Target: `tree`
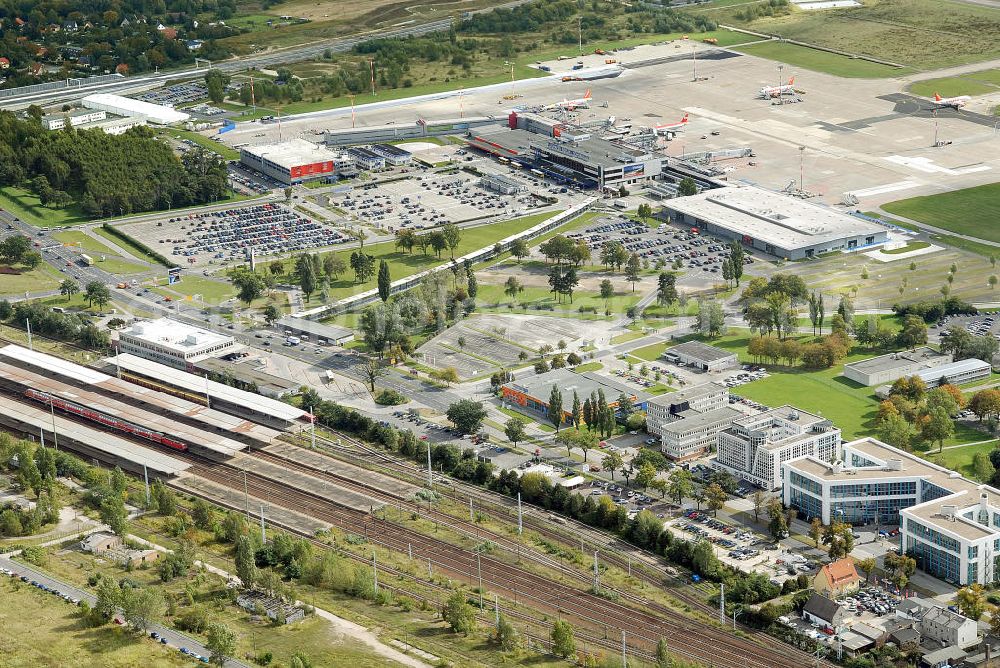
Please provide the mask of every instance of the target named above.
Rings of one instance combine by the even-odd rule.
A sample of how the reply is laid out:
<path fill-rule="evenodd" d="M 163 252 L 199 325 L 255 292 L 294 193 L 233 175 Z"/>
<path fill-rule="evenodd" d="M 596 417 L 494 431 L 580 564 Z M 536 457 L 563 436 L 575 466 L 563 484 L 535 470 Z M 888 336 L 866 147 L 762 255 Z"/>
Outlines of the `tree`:
<path fill-rule="evenodd" d="M 379 266 L 377 282 L 378 293 L 383 302 L 387 302 L 390 295 L 391 280 L 389 266 L 385 260 L 381 260 Z"/>
<path fill-rule="evenodd" d="M 739 287 L 744 270 L 744 261 L 745 253 L 743 248 L 739 241 L 735 239 L 729 243 L 729 258 L 733 279 Z"/>
<path fill-rule="evenodd" d="M 910 575 L 914 574 L 916 567 L 916 560 L 909 556 L 891 551 L 886 553 L 883 564 L 885 569 L 888 574 L 891 581 L 901 589 L 908 583 Z"/>
<path fill-rule="evenodd" d="M 564 419 L 563 403 L 561 391 L 557 385 L 553 384 L 551 388 L 547 411 L 548 420 L 555 426 L 558 435 L 560 427 Z"/>
<path fill-rule="evenodd" d="M 509 276 L 505 284 L 504 293 L 514 301 L 518 295 L 523 289 L 523 287 L 518 279 L 513 276 Z"/>
<path fill-rule="evenodd" d="M 656 664 L 657 668 L 671 668 L 674 666 L 674 662 L 668 650 L 668 647 L 666 639 L 662 638 L 657 642 L 656 659 Z"/>
<path fill-rule="evenodd" d="M 446 245 L 450 251 L 451 257 L 454 260 L 454 252 L 461 240 L 461 230 L 453 223 L 448 223 L 442 227 L 441 234 L 442 234 Z"/>
<path fill-rule="evenodd" d="M 71 279 L 65 279 L 60 284 L 60 293 L 68 298 L 67 300 L 71 299 L 73 295 L 80 291 L 79 285 Z"/>
<path fill-rule="evenodd" d="M 772 498 L 768 506 L 767 510 L 770 521 L 769 522 L 768 529 L 775 541 L 788 536 L 788 526 L 787 517 L 783 507 L 781 501 L 776 498 Z"/>
<path fill-rule="evenodd" d="M 114 580 L 110 578 L 102 578 L 97 585 L 96 594 L 96 600 L 94 605 L 93 612 L 96 618 L 105 623 L 109 621 L 117 612 L 121 597 L 122 590 Z"/>
<path fill-rule="evenodd" d="M 214 526 L 215 522 L 214 513 L 210 504 L 199 498 L 194 501 L 192 508 L 192 520 L 196 527 L 203 530 L 211 530 Z"/>
<path fill-rule="evenodd" d="M 517 238 L 512 244 L 510 249 L 511 255 L 517 258 L 519 262 L 530 255 L 530 250 L 526 240 L 522 238 Z"/>
<path fill-rule="evenodd" d="M 682 504 L 683 498 L 688 497 L 693 493 L 694 487 L 691 474 L 689 471 L 679 468 L 674 468 L 669 475 L 669 494 L 678 506 Z"/>
<path fill-rule="evenodd" d="M 566 658 L 572 656 L 575 652 L 574 628 L 569 622 L 562 620 L 556 620 L 551 631 L 552 647 L 553 654 L 559 657 Z"/>
<path fill-rule="evenodd" d="M 957 590 L 956 598 L 959 609 L 965 616 L 975 621 L 979 621 L 986 609 L 987 600 L 984 585 L 975 583 Z"/>
<path fill-rule="evenodd" d="M 102 500 L 100 507 L 100 514 L 102 522 L 108 525 L 111 531 L 120 537 L 124 537 L 128 532 L 128 517 L 122 497 L 109 495 Z"/>
<path fill-rule="evenodd" d="M 136 629 L 144 632 L 162 616 L 165 603 L 163 597 L 158 590 L 127 587 L 122 589 L 119 601 L 123 618 L 129 625 Z"/>
<path fill-rule="evenodd" d="M 824 528 L 821 517 L 813 517 L 810 524 L 809 535 L 814 541 L 815 547 L 818 548 L 823 534 Z"/>
<path fill-rule="evenodd" d="M 365 357 L 362 363 L 358 365 L 359 371 L 367 380 L 370 386 L 371 392 L 375 393 L 375 384 L 377 379 L 385 375 L 389 372 L 382 364 L 380 360 L 374 357 Z"/>
<path fill-rule="evenodd" d="M 504 426 L 504 432 L 509 441 L 516 447 L 517 442 L 521 441 L 526 437 L 525 422 L 520 418 L 515 416 L 508 419 Z"/>
<path fill-rule="evenodd" d="M 652 216 L 652 210 L 649 204 L 644 203 L 639 205 L 637 212 L 638 217 L 645 222 L 648 218 Z"/>
<path fill-rule="evenodd" d="M 449 420 L 453 423 L 460 434 L 469 434 L 478 432 L 481 427 L 483 421 L 486 417 L 486 411 L 480 402 L 467 399 L 463 399 L 453 403 L 448 408 L 446 414 Z"/>
<path fill-rule="evenodd" d="M 856 566 L 866 573 L 866 585 L 869 582 L 877 563 L 874 557 L 867 557 L 858 560 Z"/>
<path fill-rule="evenodd" d="M 995 417 L 1000 415 L 1000 390 L 994 389 L 987 389 L 976 392 L 968 402 L 968 407 L 977 417 L 981 421 L 987 417 Z"/>
<path fill-rule="evenodd" d="M 577 392 L 574 388 L 571 412 L 571 420 L 574 428 L 579 429 L 583 421 L 582 406 Z"/>
<path fill-rule="evenodd" d="M 699 304 L 698 324 L 697 325 L 699 333 L 712 338 L 716 337 L 724 333 L 725 327 L 725 317 L 722 305 L 719 301 L 701 300 Z"/>
<path fill-rule="evenodd" d="M 600 296 L 602 300 L 604 300 L 606 311 L 609 307 L 609 301 L 614 295 L 614 289 L 612 283 L 609 279 L 603 279 L 600 285 Z"/>
<path fill-rule="evenodd" d="M 234 270 L 231 275 L 232 281 L 237 290 L 237 298 L 245 304 L 248 305 L 262 296 L 265 292 L 267 287 L 263 279 L 254 272 L 244 268 Z"/>
<path fill-rule="evenodd" d="M 640 259 L 637 253 L 632 253 L 629 257 L 626 267 L 626 277 L 632 284 L 632 291 L 635 292 L 635 283 L 639 280 L 641 269 L 641 264 Z"/>
<path fill-rule="evenodd" d="M 612 479 L 614 480 L 616 471 L 622 467 L 624 462 L 620 453 L 613 451 L 604 455 L 602 463 L 602 469 L 607 472 L 611 473 Z"/>
<path fill-rule="evenodd" d="M 456 590 L 446 601 L 442 614 L 443 619 L 448 623 L 453 632 L 467 635 L 474 630 L 476 621 L 474 609 L 468 603 L 467 598 L 464 592 L 460 590 Z"/>
<path fill-rule="evenodd" d="M 902 328 L 897 337 L 897 343 L 900 347 L 911 348 L 927 343 L 927 326 L 922 317 L 913 314 L 909 314 L 904 317 Z"/>
<path fill-rule="evenodd" d="M 828 546 L 828 553 L 831 560 L 836 560 L 847 556 L 853 548 L 853 529 L 849 524 L 839 521 L 833 521 L 823 529 L 822 543 Z"/>
<path fill-rule="evenodd" d="M 323 265 L 324 273 L 328 279 L 337 278 L 347 270 L 347 263 L 341 255 L 334 253 L 328 253 L 323 260 Z"/>
<path fill-rule="evenodd" d="M 991 482 L 995 473 L 995 469 L 987 454 L 983 452 L 978 452 L 974 455 L 973 462 L 973 467 L 976 478 L 985 483 Z"/>
<path fill-rule="evenodd" d="M 879 439 L 892 446 L 904 450 L 909 451 L 911 447 L 911 443 L 914 435 L 913 428 L 907 420 L 897 413 L 887 415 L 878 422 L 878 429 L 877 431 Z"/>
<path fill-rule="evenodd" d="M 672 304 L 677 301 L 678 297 L 676 286 L 676 275 L 669 272 L 661 272 L 658 276 L 657 301 L 659 306 L 668 307 Z"/>
<path fill-rule="evenodd" d="M 244 588 L 252 588 L 257 580 L 258 574 L 254 556 L 254 548 L 248 535 L 244 534 L 238 537 L 236 542 L 235 559 L 236 572 L 243 585 Z"/>
<path fill-rule="evenodd" d="M 761 490 L 756 490 L 753 494 L 751 499 L 753 504 L 754 524 L 758 523 L 760 514 L 766 507 L 769 500 L 769 497 Z"/>
<path fill-rule="evenodd" d="M 229 658 L 235 654 L 237 645 L 237 638 L 236 633 L 227 626 L 219 622 L 215 622 L 208 625 L 206 647 L 211 653 L 210 661 L 213 663 L 220 666 L 224 665 Z"/>
<path fill-rule="evenodd" d="M 467 274 L 467 294 L 470 299 L 475 299 L 478 293 L 478 284 L 476 276 L 474 272 L 470 271 Z"/>
<path fill-rule="evenodd" d="M 498 615 L 498 623 L 491 637 L 494 643 L 496 643 L 501 651 L 506 652 L 516 651 L 521 646 L 521 639 L 519 634 L 514 625 L 502 613 Z"/>
<path fill-rule="evenodd" d="M 677 192 L 678 196 L 689 196 L 697 194 L 698 190 L 696 183 L 691 177 L 685 177 L 679 182 Z"/>
<path fill-rule="evenodd" d="M 87 283 L 85 287 L 85 297 L 88 301 L 88 306 L 91 307 L 96 303 L 100 309 L 111 301 L 111 295 L 108 287 L 99 281 L 95 280 Z"/>
<path fill-rule="evenodd" d="M 954 432 L 954 424 L 947 411 L 939 406 L 930 410 L 921 425 L 921 435 L 925 440 L 938 443 L 939 449 L 941 453 L 943 446 L 943 441 L 953 436 Z"/>
<path fill-rule="evenodd" d="M 280 311 L 275 304 L 269 303 L 264 308 L 262 314 L 267 325 L 270 326 L 282 317 Z"/>
<path fill-rule="evenodd" d="M 717 515 L 717 511 L 723 507 L 728 497 L 726 493 L 718 483 L 712 483 L 706 487 L 705 492 L 706 502 L 715 515 Z"/>

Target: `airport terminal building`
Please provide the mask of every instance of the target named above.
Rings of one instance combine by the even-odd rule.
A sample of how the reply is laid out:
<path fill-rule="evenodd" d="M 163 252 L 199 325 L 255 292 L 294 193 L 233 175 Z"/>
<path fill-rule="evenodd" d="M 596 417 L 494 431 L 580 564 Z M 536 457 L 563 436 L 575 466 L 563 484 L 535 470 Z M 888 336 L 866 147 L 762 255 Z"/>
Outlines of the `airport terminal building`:
<path fill-rule="evenodd" d="M 739 240 L 745 245 L 768 254 L 790 260 L 809 258 L 832 252 L 871 249 L 887 241 L 887 229 L 875 223 L 797 198 L 751 186 L 740 185 L 708 190 L 695 195 L 664 200 L 664 209 L 673 221 L 715 235 Z"/>

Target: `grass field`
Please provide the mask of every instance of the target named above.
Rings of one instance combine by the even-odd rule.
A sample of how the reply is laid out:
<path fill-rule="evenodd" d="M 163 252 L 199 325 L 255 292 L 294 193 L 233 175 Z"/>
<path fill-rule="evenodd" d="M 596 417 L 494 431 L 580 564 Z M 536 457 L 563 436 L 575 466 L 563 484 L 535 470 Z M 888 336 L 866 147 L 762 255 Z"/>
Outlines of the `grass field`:
<path fill-rule="evenodd" d="M 577 373 L 582 373 L 600 371 L 603 367 L 603 363 L 594 361 L 596 362 L 588 362 L 577 366 L 573 368 L 573 371 Z"/>
<path fill-rule="evenodd" d="M 53 239 L 66 245 L 78 247 L 90 252 L 101 254 L 115 254 L 109 247 L 80 230 L 65 230 L 50 234 Z"/>
<path fill-rule="evenodd" d="M 33 292 L 56 289 L 61 281 L 58 273 L 44 262 L 37 268 L 31 271 L 18 274 L 0 274 L 0 295 L 21 296 L 26 292 Z"/>
<path fill-rule="evenodd" d="M 618 344 L 625 343 L 642 338 L 647 335 L 641 331 L 629 331 L 612 337 L 610 341 L 611 344 Z"/>
<path fill-rule="evenodd" d="M 95 266 L 113 274 L 125 275 L 145 272 L 149 269 L 143 265 L 138 264 L 124 260 L 116 256 L 106 256 L 105 260 L 96 259 Z"/>
<path fill-rule="evenodd" d="M 166 276 L 157 283 L 162 287 L 156 290 L 159 294 L 177 296 L 171 293 L 177 293 L 188 296 L 201 295 L 202 301 L 211 304 L 217 304 L 235 295 L 235 288 L 230 282 L 214 280 L 205 277 L 194 275 L 182 275 L 180 281 L 168 287 Z"/>
<path fill-rule="evenodd" d="M 162 266 L 162 262 L 133 243 L 111 234 L 101 227 L 95 227 L 93 230 L 96 234 L 119 246 L 135 257 L 146 261 L 152 264 L 158 264 Z"/>
<path fill-rule="evenodd" d="M 951 470 L 958 471 L 971 479 L 975 479 L 974 470 L 972 464 L 974 456 L 980 452 L 988 454 L 999 445 L 1000 441 L 993 440 L 974 445 L 945 449 L 939 454 L 936 448 L 933 448 L 922 456 Z"/>
<path fill-rule="evenodd" d="M 657 361 L 669 345 L 668 341 L 637 348 L 629 354 L 641 360 L 648 361 Z"/>
<path fill-rule="evenodd" d="M 1000 183 L 995 183 L 934 195 L 916 197 L 897 201 L 882 205 L 883 209 L 890 213 L 906 217 L 923 223 L 955 232 L 1000 243 L 1000 229 L 994 223 L 1000 216 Z"/>
<path fill-rule="evenodd" d="M 854 59 L 836 54 L 786 43 L 769 42 L 739 47 L 735 50 L 754 56 L 783 62 L 796 67 L 801 67 L 838 76 L 852 78 L 883 78 L 899 76 L 906 73 L 907 70 L 859 59 Z"/>
<path fill-rule="evenodd" d="M 1000 88 L 1000 68 L 963 74 L 958 76 L 924 80 L 911 84 L 908 91 L 914 94 L 929 97 L 937 93 L 944 97 L 950 97 L 964 95 L 979 95 L 997 92 Z"/>
<path fill-rule="evenodd" d="M 723 24 L 732 25 L 855 54 L 869 56 L 923 70 L 932 70 L 954 65 L 984 61 L 1000 57 L 1000 16 L 994 8 L 958 2 L 936 2 L 932 0 L 868 0 L 858 7 L 806 12 L 793 7 L 787 15 L 771 17 L 752 17 L 753 2 L 711 11 L 711 18 Z M 879 70 L 877 65 L 854 60 L 833 64 L 833 70 L 822 67 L 826 60 L 815 61 L 811 58 L 801 62 L 785 60 L 791 64 L 847 76 L 892 76 L 900 70 Z"/>
<path fill-rule="evenodd" d="M 42 206 L 37 196 L 24 190 L 10 186 L 0 188 L 0 207 L 8 211 L 24 221 L 36 226 L 46 228 L 78 224 L 89 220 L 76 204 L 70 206 L 63 209 L 53 209 Z"/>
<path fill-rule="evenodd" d="M 191 660 L 181 656 L 176 650 L 161 646 L 148 639 L 115 626 L 94 629 L 85 627 L 76 615 L 77 608 L 31 586 L 4 577 L 0 587 L 0 628 L 4 629 L 0 637 L 0 663 L 6 668 L 36 668 L 40 666 L 71 666 L 85 668 L 131 668 L 135 666 L 180 667 L 192 665 Z"/>

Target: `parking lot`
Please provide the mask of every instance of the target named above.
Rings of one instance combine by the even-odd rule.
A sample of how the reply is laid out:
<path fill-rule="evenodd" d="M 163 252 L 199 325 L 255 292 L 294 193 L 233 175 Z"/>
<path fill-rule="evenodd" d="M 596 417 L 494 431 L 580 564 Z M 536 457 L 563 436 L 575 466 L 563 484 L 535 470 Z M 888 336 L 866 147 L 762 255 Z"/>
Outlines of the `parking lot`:
<path fill-rule="evenodd" d="M 722 263 L 728 256 L 727 246 L 719 239 L 702 236 L 695 232 L 661 224 L 655 229 L 625 216 L 603 216 L 594 224 L 582 230 L 568 234 L 570 238 L 585 241 L 590 248 L 595 261 L 600 255 L 600 249 L 608 242 L 617 241 L 622 243 L 627 251 L 638 254 L 640 258 L 665 266 L 671 266 L 678 261 L 685 267 L 699 269 L 694 273 L 721 274 Z M 752 264 L 755 260 L 747 254 L 744 264 Z"/>
<path fill-rule="evenodd" d="M 208 95 L 207 85 L 201 83 L 181 83 L 159 89 L 147 91 L 137 95 L 136 99 L 147 102 L 172 107 L 205 99 Z"/>
<path fill-rule="evenodd" d="M 996 314 L 984 314 L 975 316 L 961 315 L 953 315 L 945 316 L 937 322 L 929 326 L 929 334 L 941 336 L 950 328 L 956 326 L 963 328 L 973 336 L 992 336 L 1000 341 L 1000 317 Z"/>
<path fill-rule="evenodd" d="M 744 528 L 724 522 L 703 511 L 691 510 L 681 517 L 666 523 L 665 527 L 680 538 L 693 541 L 706 540 L 715 546 L 718 558 L 724 563 L 744 571 L 759 571 L 778 551 L 770 547 L 770 542 L 764 537 Z"/>
<path fill-rule="evenodd" d="M 257 258 L 336 245 L 350 240 L 343 232 L 305 217 L 282 205 L 269 203 L 205 213 L 197 213 L 128 225 L 124 231 L 166 256 L 184 260 L 193 267 L 248 258 L 251 247 Z"/>
<path fill-rule="evenodd" d="M 535 203 L 530 195 L 502 195 L 488 191 L 480 186 L 477 177 L 462 173 L 443 176 L 425 175 L 362 188 L 329 199 L 332 205 L 357 216 L 361 221 L 377 227 L 393 230 L 403 228 L 421 230 L 451 222 L 461 222 L 496 215 L 508 215 L 525 210 Z"/>

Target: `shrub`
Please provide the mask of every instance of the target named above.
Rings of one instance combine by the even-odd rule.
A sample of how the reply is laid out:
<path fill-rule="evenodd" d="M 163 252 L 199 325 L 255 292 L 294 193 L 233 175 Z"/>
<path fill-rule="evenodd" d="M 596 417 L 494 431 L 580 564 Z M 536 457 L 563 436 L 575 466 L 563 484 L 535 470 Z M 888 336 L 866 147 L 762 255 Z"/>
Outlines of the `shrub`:
<path fill-rule="evenodd" d="M 407 397 L 395 390 L 391 389 L 383 389 L 375 398 L 375 402 L 380 405 L 393 406 L 400 405 L 409 401 Z"/>

